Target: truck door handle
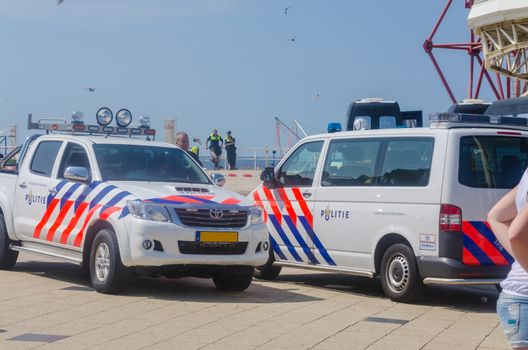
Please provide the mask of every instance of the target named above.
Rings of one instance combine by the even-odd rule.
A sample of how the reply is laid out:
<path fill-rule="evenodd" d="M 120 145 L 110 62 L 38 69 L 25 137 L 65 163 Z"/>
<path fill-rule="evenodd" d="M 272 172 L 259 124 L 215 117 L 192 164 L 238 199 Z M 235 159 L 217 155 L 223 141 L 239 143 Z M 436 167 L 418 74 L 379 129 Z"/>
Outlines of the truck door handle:
<path fill-rule="evenodd" d="M 308 191 L 304 191 L 302 194 L 304 198 L 308 198 L 311 197 L 312 193 Z"/>
<path fill-rule="evenodd" d="M 27 184 L 24 182 L 23 182 L 19 184 L 19 187 L 23 189 L 26 189 L 27 188 Z"/>
<path fill-rule="evenodd" d="M 51 188 L 50 190 L 49 188 L 49 193 L 53 195 L 55 195 L 57 193 L 57 189 L 55 188 Z"/>

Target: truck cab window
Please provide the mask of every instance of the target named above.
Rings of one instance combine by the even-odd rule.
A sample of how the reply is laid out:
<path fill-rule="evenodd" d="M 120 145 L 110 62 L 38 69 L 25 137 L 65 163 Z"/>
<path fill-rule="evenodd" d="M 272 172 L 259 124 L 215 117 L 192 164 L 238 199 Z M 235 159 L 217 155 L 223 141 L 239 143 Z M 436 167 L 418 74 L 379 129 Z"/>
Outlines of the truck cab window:
<path fill-rule="evenodd" d="M 0 170 L 1 172 L 12 173 L 16 173 L 18 166 L 19 156 L 20 158 L 21 147 L 18 147 L 12 151 L 4 157 L 1 159 L 0 166 Z"/>
<path fill-rule="evenodd" d="M 52 172 L 53 167 L 55 163 L 56 158 L 62 143 L 61 141 L 44 141 L 39 143 L 33 157 L 30 167 L 30 171 L 35 174 L 50 177 Z"/>
<path fill-rule="evenodd" d="M 323 141 L 317 141 L 315 142 L 310 142 L 302 145 L 294 151 L 282 166 L 278 174 L 278 179 L 284 186 L 307 187 L 312 186 L 313 181 L 323 143 Z"/>
<path fill-rule="evenodd" d="M 62 158 L 61 163 L 60 169 L 58 175 L 59 178 L 63 178 L 65 170 L 69 167 L 81 167 L 86 168 L 90 173 L 90 163 L 86 152 L 83 147 L 77 144 L 73 143 L 69 143 L 67 146 Z"/>

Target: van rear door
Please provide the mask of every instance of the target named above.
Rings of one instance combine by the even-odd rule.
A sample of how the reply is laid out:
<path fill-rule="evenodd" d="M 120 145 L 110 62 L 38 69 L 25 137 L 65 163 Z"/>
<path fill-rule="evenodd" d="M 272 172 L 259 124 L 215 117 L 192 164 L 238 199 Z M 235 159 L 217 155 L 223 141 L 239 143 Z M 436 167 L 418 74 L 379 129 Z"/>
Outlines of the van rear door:
<path fill-rule="evenodd" d="M 450 134 L 448 154 L 455 154 L 457 157 L 448 157 L 448 162 L 445 169 L 445 184 L 442 196 L 442 203 L 456 206 L 461 209 L 462 217 L 462 232 L 440 233 L 445 237 L 441 241 L 440 256 L 455 258 L 470 266 L 506 266 L 512 263 L 513 259 L 499 243 L 486 220 L 488 212 L 499 199 L 516 186 L 528 164 L 528 133 L 519 131 L 495 129 L 451 129 Z M 457 237 L 460 233 L 463 237 Z"/>

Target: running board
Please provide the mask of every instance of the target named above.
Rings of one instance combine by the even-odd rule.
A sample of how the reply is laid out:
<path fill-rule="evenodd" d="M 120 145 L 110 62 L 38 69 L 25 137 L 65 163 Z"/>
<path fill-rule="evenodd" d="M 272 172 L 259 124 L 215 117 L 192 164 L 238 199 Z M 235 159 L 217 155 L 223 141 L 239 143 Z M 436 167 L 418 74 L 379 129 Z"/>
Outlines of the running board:
<path fill-rule="evenodd" d="M 272 264 L 275 266 L 288 267 L 304 269 L 320 271 L 325 272 L 337 272 L 356 276 L 374 278 L 374 273 L 369 271 L 361 270 L 355 270 L 337 267 L 314 265 L 300 264 L 296 263 L 279 261 L 276 261 Z"/>
<path fill-rule="evenodd" d="M 9 249 L 14 251 L 25 252 L 42 256 L 55 258 L 79 265 L 83 264 L 82 263 L 82 259 L 77 258 L 56 253 L 54 253 L 33 248 L 24 247 L 12 244 L 10 244 Z"/>
<path fill-rule="evenodd" d="M 456 279 L 440 278 L 436 278 L 428 277 L 423 280 L 423 283 L 429 285 L 487 285 L 496 285 L 501 283 L 504 279 Z"/>

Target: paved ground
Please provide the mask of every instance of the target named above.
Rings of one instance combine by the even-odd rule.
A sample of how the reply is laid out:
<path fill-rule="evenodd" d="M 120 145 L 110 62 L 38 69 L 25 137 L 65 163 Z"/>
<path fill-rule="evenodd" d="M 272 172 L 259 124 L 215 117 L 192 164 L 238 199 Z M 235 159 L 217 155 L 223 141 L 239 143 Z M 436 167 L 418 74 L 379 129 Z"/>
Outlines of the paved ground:
<path fill-rule="evenodd" d="M 136 278 L 131 281 L 127 290 L 120 296 L 104 295 L 93 291 L 77 266 L 22 254 L 14 271 L 0 271 L 0 349 L 247 349 L 507 349 L 505 338 L 498 327 L 494 310 L 497 294 L 494 288 L 478 288 L 466 289 L 441 287 L 429 288 L 416 305 L 396 304 L 383 297 L 378 281 L 339 275 L 318 273 L 314 274 L 299 270 L 287 270 L 274 282 L 255 281 L 247 291 L 240 293 L 230 293 L 217 291 L 211 280 L 192 278 L 170 280 L 162 278 Z"/>
<path fill-rule="evenodd" d="M 210 280 L 193 278 L 171 280 L 141 277 L 133 279 L 124 293 L 118 296 L 103 295 L 93 291 L 77 266 L 34 256 L 22 254 L 14 271 L 0 271 L 0 349 L 179 349 L 450 349 L 509 349 L 498 325 L 495 309 L 497 293 L 494 288 L 469 288 L 431 287 L 415 305 L 396 304 L 384 297 L 378 281 L 334 274 L 313 273 L 301 270 L 285 269 L 277 281 L 271 282 L 256 280 L 247 291 L 240 293 L 218 292 Z M 225 186 L 247 194 L 258 182 L 256 178 L 229 177 Z"/>

